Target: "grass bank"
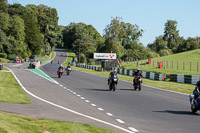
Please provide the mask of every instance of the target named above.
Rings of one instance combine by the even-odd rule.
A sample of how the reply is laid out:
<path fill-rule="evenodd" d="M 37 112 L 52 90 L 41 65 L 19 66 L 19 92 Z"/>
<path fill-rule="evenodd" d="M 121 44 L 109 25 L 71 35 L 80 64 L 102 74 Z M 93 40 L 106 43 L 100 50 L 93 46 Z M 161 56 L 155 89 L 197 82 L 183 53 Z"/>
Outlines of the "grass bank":
<path fill-rule="evenodd" d="M 193 88 L 194 90 L 194 85 L 188 84 L 178 83 L 166 81 L 160 81 L 145 79 L 143 79 L 143 84 L 146 85 L 159 88 L 173 91 L 185 93 L 190 94 L 192 94 Z M 110 72 L 101 72 L 88 69 L 77 67 L 73 67 L 75 66 L 71 67 L 76 70 L 82 71 L 94 74 L 108 77 L 108 76 Z M 133 77 L 122 75 L 119 74 L 119 78 L 120 80 L 124 80 L 132 82 L 133 81 Z M 106 83 L 106 80 L 105 81 Z"/>
<path fill-rule="evenodd" d="M 9 61 L 9 60 L 4 58 L 0 58 L 0 63 L 8 63 Z"/>
<path fill-rule="evenodd" d="M 121 67 L 128 70 L 132 69 L 136 69 L 139 67 L 142 71 L 157 72 L 169 74 L 176 74 L 195 75 L 199 75 L 200 73 L 200 49 L 196 49 L 198 50 L 194 50 L 180 53 L 176 54 L 169 55 L 164 57 L 160 57 L 152 58 L 151 64 L 145 64 L 145 63 L 149 61 L 147 60 L 148 59 L 139 61 L 139 66 L 137 66 L 136 60 L 135 62 L 125 62 L 121 63 Z M 163 64 L 163 68 L 158 69 L 158 62 L 162 62 Z M 144 64 L 146 65 L 140 65 L 140 64 Z"/>
<path fill-rule="evenodd" d="M 0 72 L 0 102 L 7 103 L 25 104 L 29 104 L 31 103 L 29 99 L 26 94 L 17 82 L 13 75 L 11 74 L 13 73 L 7 72 Z"/>
<path fill-rule="evenodd" d="M 70 122 L 64 122 L 52 120 L 44 119 L 36 119 L 28 117 L 16 115 L 7 114 L 7 113 L 0 112 L 0 132 L 3 133 L 118 133 L 113 131 L 99 128 L 91 126 L 86 124 L 82 124 Z"/>

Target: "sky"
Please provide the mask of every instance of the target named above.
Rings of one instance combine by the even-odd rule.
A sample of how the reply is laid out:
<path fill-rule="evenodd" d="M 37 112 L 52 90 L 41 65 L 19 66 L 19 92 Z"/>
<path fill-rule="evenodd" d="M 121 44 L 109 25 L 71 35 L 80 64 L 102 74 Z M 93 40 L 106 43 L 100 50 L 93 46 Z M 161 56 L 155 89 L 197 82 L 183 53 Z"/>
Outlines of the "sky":
<path fill-rule="evenodd" d="M 140 38 L 140 42 L 145 46 L 150 43 L 153 43 L 156 37 L 164 34 L 165 23 L 169 20 L 176 20 L 178 24 L 177 25 L 177 30 L 179 30 L 179 35 L 186 39 L 189 37 L 195 37 L 200 36 L 200 0 L 8 0 L 8 4 L 19 3 L 24 6 L 28 4 L 33 4 L 37 5 L 42 4 L 46 5 L 52 8 L 56 8 L 58 13 L 59 19 L 58 23 L 61 25 L 66 26 L 73 22 L 77 23 L 82 22 L 86 24 L 92 24 L 102 36 L 106 25 L 110 24 L 112 18 L 118 17 L 122 18 L 124 22 L 138 25 L 140 29 L 144 30 L 143 36 Z"/>

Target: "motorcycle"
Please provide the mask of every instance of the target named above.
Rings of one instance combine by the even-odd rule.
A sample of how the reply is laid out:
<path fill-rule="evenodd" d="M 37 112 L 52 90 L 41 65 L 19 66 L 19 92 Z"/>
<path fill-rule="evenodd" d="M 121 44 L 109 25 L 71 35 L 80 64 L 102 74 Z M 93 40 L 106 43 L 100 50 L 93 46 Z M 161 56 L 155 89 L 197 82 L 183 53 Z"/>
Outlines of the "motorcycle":
<path fill-rule="evenodd" d="M 58 73 L 58 78 L 62 78 L 61 77 L 63 73 L 63 70 L 61 68 L 59 71 L 58 69 L 57 75 Z"/>
<path fill-rule="evenodd" d="M 191 110 L 194 114 L 195 113 L 199 110 L 200 110 L 200 94 L 196 100 L 194 100 L 194 97 L 190 95 L 189 94 L 189 99 L 191 106 Z"/>
<path fill-rule="evenodd" d="M 69 75 L 72 69 L 71 70 L 71 66 L 70 68 L 66 68 L 66 72 L 68 76 Z"/>
<path fill-rule="evenodd" d="M 134 90 L 137 90 L 137 88 L 140 92 L 141 88 L 142 78 L 139 76 L 135 76 L 133 82 Z"/>
<path fill-rule="evenodd" d="M 110 92 L 111 90 L 115 91 L 116 89 L 117 83 L 118 85 L 118 80 L 117 75 L 112 75 L 114 76 L 110 79 L 109 84 L 109 88 Z"/>

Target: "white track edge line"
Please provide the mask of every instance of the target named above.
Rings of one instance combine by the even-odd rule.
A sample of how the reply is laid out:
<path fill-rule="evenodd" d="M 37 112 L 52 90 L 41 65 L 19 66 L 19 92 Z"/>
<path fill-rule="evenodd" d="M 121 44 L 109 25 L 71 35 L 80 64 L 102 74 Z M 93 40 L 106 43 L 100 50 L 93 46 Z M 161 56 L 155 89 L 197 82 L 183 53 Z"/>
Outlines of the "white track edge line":
<path fill-rule="evenodd" d="M 13 75 L 19 84 L 24 90 L 25 92 L 34 97 L 37 99 L 38 99 L 44 102 L 54 106 L 70 112 L 84 117 L 90 119 L 91 119 L 98 122 L 111 126 L 124 131 L 128 133 L 133 133 L 133 132 L 129 130 L 118 126 L 102 120 L 98 119 L 94 117 L 89 116 L 75 111 L 70 109 L 54 103 L 41 98 L 28 91 L 22 84 L 17 77 L 13 72 L 14 71 L 10 70 Z"/>

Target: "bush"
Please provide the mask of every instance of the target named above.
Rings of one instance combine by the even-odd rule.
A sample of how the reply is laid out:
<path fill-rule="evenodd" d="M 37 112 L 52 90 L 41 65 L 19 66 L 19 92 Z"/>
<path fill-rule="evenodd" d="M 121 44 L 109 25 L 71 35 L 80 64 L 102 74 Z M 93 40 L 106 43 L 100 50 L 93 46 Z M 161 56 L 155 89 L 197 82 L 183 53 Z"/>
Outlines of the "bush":
<path fill-rule="evenodd" d="M 17 56 L 18 57 L 19 57 L 20 60 L 21 58 L 22 57 L 15 55 L 17 54 L 9 54 L 8 57 L 9 60 L 15 60 Z"/>
<path fill-rule="evenodd" d="M 5 53 L 0 53 L 0 58 L 7 58 L 7 54 Z"/>
<path fill-rule="evenodd" d="M 81 56 L 77 58 L 79 59 L 80 57 L 80 61 L 77 62 L 82 63 L 87 63 L 86 56 L 83 54 L 78 55 Z"/>

